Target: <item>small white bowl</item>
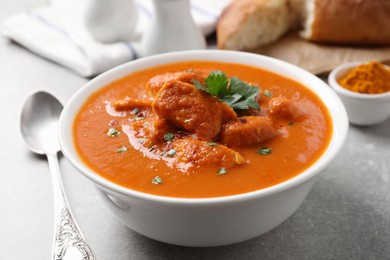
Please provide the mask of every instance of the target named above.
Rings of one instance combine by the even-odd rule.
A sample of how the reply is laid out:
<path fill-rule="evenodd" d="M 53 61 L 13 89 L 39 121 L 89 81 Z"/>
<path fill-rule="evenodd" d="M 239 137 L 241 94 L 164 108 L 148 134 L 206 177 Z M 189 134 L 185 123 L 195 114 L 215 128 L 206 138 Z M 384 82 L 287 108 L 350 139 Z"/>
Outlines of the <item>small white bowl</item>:
<path fill-rule="evenodd" d="M 350 70 L 366 62 L 354 62 L 341 65 L 332 70 L 328 78 L 328 82 L 341 99 L 346 108 L 349 120 L 350 123 L 358 125 L 372 125 L 380 123 L 384 121 L 390 117 L 390 92 L 379 94 L 366 94 L 354 92 L 347 89 L 338 84 L 338 80 L 347 74 L 349 70 Z"/>
<path fill-rule="evenodd" d="M 216 50 L 203 50 L 201 51 L 187 51 L 162 54 L 136 60 L 112 69 L 93 79 L 76 93 L 66 105 L 61 115 L 59 137 L 62 150 L 65 156 L 73 165 L 77 169 L 95 185 L 100 196 L 112 212 L 128 226 L 139 233 L 151 238 L 168 243 L 187 246 L 218 246 L 241 242 L 258 236 L 276 227 L 294 213 L 303 201 L 312 187 L 317 175 L 332 162 L 340 150 L 346 138 L 348 127 L 347 113 L 340 99 L 324 82 L 310 73 L 300 68 L 282 61 L 259 55 L 241 52 Z M 223 197 L 203 198 L 178 198 L 153 195 L 129 189 L 109 181 L 90 169 L 78 156 L 73 139 L 73 123 L 76 115 L 80 108 L 91 95 L 108 84 L 129 74 L 149 68 L 169 63 L 195 60 L 214 61 L 236 63 L 259 67 L 290 78 L 299 82 L 315 93 L 324 103 L 330 113 L 333 130 L 330 143 L 323 154 L 314 164 L 297 176 L 284 182 L 268 188 L 247 193 Z"/>

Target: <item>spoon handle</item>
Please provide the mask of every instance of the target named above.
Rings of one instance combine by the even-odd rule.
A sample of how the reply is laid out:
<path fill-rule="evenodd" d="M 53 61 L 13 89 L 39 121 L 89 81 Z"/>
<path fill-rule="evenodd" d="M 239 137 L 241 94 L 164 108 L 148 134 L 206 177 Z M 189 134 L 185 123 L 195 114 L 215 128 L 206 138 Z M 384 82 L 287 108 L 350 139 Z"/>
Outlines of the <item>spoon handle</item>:
<path fill-rule="evenodd" d="M 54 237 L 52 253 L 52 259 L 59 260 L 71 259 L 90 260 L 94 260 L 95 258 L 90 248 L 86 243 L 83 236 L 78 227 L 69 209 L 64 191 L 59 168 L 57 153 L 47 154 L 51 176 L 54 199 L 55 218 L 54 221 Z"/>

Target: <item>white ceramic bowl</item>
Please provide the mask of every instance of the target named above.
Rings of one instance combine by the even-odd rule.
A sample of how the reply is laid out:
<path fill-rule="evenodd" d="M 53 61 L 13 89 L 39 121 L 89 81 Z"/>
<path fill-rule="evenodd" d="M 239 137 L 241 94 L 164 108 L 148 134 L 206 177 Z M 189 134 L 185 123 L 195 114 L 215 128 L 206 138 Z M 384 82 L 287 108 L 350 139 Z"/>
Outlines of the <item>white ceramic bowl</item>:
<path fill-rule="evenodd" d="M 364 94 L 351 91 L 344 88 L 338 84 L 338 80 L 347 74 L 349 70 L 350 70 L 365 62 L 354 62 L 341 65 L 332 70 L 328 78 L 329 85 L 331 86 L 340 97 L 346 108 L 349 120 L 350 123 L 358 125 L 370 125 L 377 124 L 384 121 L 390 117 L 390 92 L 379 94 Z"/>
<path fill-rule="evenodd" d="M 335 93 L 322 81 L 310 73 L 290 64 L 271 58 L 259 55 L 241 52 L 214 50 L 203 50 L 201 51 L 190 51 L 162 54 L 133 61 L 115 68 L 97 77 L 89 82 L 74 95 L 65 107 L 60 119 L 60 142 L 64 155 L 72 164 L 76 168 L 96 186 L 98 192 L 112 212 L 128 226 L 137 232 L 153 239 L 172 244 L 188 246 L 217 246 L 235 243 L 250 239 L 260 235 L 277 226 L 292 215 L 306 197 L 314 182 L 315 178 L 336 156 L 343 144 L 346 137 L 348 126 L 347 114 L 342 103 Z M 230 196 L 210 198 L 176 198 L 152 195 L 132 190 L 113 183 L 100 176 L 87 167 L 78 156 L 73 142 L 72 131 L 72 125 L 76 114 L 89 96 L 96 91 L 117 79 L 134 72 L 163 64 L 190 60 L 204 60 L 244 64 L 261 67 L 298 81 L 312 90 L 319 96 L 329 109 L 334 129 L 330 144 L 319 160 L 307 170 L 292 179 L 268 188 L 252 192 Z"/>

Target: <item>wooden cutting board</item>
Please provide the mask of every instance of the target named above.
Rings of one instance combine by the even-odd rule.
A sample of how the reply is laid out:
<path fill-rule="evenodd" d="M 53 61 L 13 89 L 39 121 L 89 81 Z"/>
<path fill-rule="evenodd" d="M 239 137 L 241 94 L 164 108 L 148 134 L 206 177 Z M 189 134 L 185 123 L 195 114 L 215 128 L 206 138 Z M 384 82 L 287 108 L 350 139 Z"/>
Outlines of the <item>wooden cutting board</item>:
<path fill-rule="evenodd" d="M 319 44 L 307 41 L 300 38 L 298 34 L 294 32 L 286 35 L 276 42 L 252 51 L 251 52 L 265 55 L 277 58 L 299 66 L 315 74 L 320 74 L 327 73 L 335 67 L 341 64 L 356 61 L 370 61 L 374 60 L 383 62 L 390 59 L 390 46 L 384 47 L 359 47 L 343 46 Z"/>

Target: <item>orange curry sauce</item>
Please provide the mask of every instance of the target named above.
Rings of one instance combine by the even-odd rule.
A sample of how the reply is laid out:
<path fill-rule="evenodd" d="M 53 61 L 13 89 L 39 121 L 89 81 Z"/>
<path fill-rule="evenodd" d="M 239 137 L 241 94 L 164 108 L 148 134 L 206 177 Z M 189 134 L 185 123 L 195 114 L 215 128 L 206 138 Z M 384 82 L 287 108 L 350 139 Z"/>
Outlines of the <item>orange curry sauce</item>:
<path fill-rule="evenodd" d="M 332 131 L 330 116 L 325 106 L 315 94 L 295 81 L 259 68 L 235 64 L 201 61 L 169 64 L 134 73 L 112 83 L 92 95 L 82 107 L 76 117 L 73 128 L 75 145 L 82 161 L 98 174 L 109 180 L 122 186 L 146 193 L 173 197 L 194 198 L 201 198 L 231 195 L 258 190 L 280 183 L 297 175 L 313 164 L 323 153 L 329 144 Z M 205 165 L 201 167 L 184 168 L 176 167 L 172 163 L 176 155 L 167 156 L 167 154 L 154 151 L 153 156 L 146 156 L 145 151 L 149 150 L 131 136 L 128 129 L 135 116 L 134 110 L 118 112 L 113 107 L 113 103 L 126 97 L 144 99 L 148 97 L 145 86 L 150 79 L 157 75 L 193 69 L 200 69 L 208 71 L 219 70 L 225 73 L 228 77 L 233 76 L 251 84 L 260 86 L 259 102 L 262 113 L 267 113 L 269 101 L 275 97 L 287 97 L 299 110 L 300 116 L 294 119 L 279 117 L 273 119 L 277 135 L 263 142 L 246 146 L 230 147 L 244 158 L 244 163 L 228 168 L 224 174 L 218 174 L 221 166 Z M 139 109 L 143 117 L 150 115 L 152 109 L 145 109 Z M 106 135 L 110 128 L 115 128 L 120 132 L 113 136 Z M 258 152 L 262 148 L 272 148 L 271 153 L 263 155 Z M 151 182 L 158 175 L 163 182 L 159 184 Z"/>

